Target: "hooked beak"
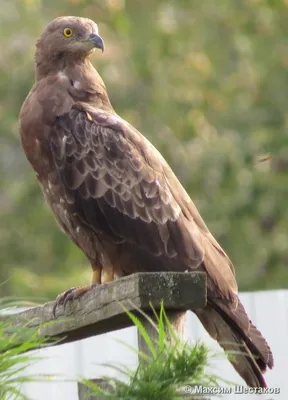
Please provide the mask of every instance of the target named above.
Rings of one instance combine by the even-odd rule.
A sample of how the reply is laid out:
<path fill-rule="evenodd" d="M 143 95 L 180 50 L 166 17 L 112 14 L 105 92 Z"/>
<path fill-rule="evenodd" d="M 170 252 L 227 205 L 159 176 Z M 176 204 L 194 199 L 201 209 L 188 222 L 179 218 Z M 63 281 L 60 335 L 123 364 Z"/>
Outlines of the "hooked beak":
<path fill-rule="evenodd" d="M 102 38 L 98 35 L 93 33 L 89 35 L 88 42 L 92 44 L 93 46 L 94 47 L 102 50 L 103 53 L 104 49 L 104 42 Z"/>

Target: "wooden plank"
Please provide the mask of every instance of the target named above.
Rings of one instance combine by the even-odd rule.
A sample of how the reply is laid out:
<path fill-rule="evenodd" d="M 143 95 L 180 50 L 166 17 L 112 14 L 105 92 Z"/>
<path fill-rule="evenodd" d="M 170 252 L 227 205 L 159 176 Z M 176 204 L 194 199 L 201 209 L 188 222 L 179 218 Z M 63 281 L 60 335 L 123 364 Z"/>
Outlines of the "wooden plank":
<path fill-rule="evenodd" d="M 54 319 L 52 311 L 54 302 L 50 302 L 40 307 L 35 307 L 10 317 L 12 328 L 25 324 L 31 328 L 39 328 L 40 337 L 63 338 L 60 344 L 66 343 L 124 328 L 133 325 L 121 306 L 121 304 L 129 310 L 137 312 L 137 308 L 145 311 L 150 309 L 150 301 L 157 310 L 163 299 L 165 310 L 174 310 L 178 311 L 205 307 L 206 303 L 206 274 L 201 272 L 183 273 L 165 272 L 137 273 L 95 288 L 77 300 L 67 303 L 65 311 L 61 305 L 57 310 L 57 320 Z"/>

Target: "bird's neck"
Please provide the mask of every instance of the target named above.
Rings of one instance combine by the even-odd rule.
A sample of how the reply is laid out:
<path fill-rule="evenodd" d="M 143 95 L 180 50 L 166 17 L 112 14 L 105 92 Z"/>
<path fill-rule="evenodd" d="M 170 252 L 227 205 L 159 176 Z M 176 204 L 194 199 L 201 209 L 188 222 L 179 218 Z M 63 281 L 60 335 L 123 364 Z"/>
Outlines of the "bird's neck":
<path fill-rule="evenodd" d="M 54 75 L 62 71 L 69 65 L 73 65 L 78 64 L 85 61 L 80 58 L 70 57 L 69 58 L 69 54 L 56 53 L 52 55 L 46 56 L 48 55 L 43 54 L 43 49 L 37 48 L 35 56 L 35 81 L 39 81 L 49 75 Z"/>
<path fill-rule="evenodd" d="M 74 59 L 66 60 L 59 59 L 49 62 L 36 63 L 36 83 L 50 76 L 57 76 L 62 78 L 54 83 L 59 84 L 63 80 L 67 82 L 65 85 L 70 95 L 75 102 L 88 102 L 96 107 L 111 111 L 114 111 L 109 100 L 105 85 L 102 79 L 87 57 L 86 59 Z"/>

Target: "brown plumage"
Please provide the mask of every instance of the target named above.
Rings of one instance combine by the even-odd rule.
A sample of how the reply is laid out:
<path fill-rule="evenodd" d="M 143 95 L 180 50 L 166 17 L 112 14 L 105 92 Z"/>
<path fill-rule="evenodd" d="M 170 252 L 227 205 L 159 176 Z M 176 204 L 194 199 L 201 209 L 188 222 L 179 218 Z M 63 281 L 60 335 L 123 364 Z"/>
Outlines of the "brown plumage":
<path fill-rule="evenodd" d="M 76 245 L 80 247 L 90 261 L 93 271 L 92 283 L 100 284 L 121 276 L 141 271 L 170 271 L 203 270 L 207 272 L 208 282 L 208 303 L 206 308 L 194 311 L 212 337 L 216 339 L 225 350 L 241 350 L 230 361 L 249 386 L 266 386 L 262 373 L 273 366 L 273 358 L 270 348 L 261 334 L 249 320 L 238 297 L 234 268 L 228 257 L 211 234 L 188 195 L 162 156 L 142 134 L 118 116 L 112 108 L 103 82 L 89 60 L 89 55 L 95 47 L 103 49 L 103 41 L 98 35 L 97 25 L 91 20 L 72 17 L 61 17 L 51 22 L 37 42 L 36 57 L 36 81 L 22 107 L 20 115 L 20 133 L 23 147 L 28 159 L 35 171 L 45 197 L 53 211 L 60 226 Z M 88 287 L 71 289 L 58 297 L 58 303 L 72 299 L 90 289 Z"/>

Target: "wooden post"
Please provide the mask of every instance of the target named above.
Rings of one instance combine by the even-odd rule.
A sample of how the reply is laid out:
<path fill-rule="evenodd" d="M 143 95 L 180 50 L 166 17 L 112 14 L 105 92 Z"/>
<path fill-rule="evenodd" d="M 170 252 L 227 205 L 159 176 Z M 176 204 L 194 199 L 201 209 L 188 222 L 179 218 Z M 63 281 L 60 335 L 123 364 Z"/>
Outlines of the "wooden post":
<path fill-rule="evenodd" d="M 100 396 L 94 395 L 91 394 L 91 389 L 85 385 L 81 383 L 78 383 L 78 392 L 79 400 L 102 400 L 104 399 Z M 108 390 L 109 390 L 110 386 L 108 382 L 102 379 L 92 379 L 91 382 L 96 384 L 103 389 Z"/>
<path fill-rule="evenodd" d="M 176 311 L 165 311 L 168 318 L 175 332 L 179 338 L 184 341 L 187 339 L 186 318 L 186 311 L 182 312 Z M 154 326 L 144 316 L 140 319 L 149 336 L 154 343 L 157 343 L 158 339 L 158 333 Z M 145 354 L 149 355 L 150 351 L 144 339 L 138 330 L 138 350 Z M 151 312 L 147 313 L 154 323 L 157 324 L 156 318 Z M 169 340 L 169 332 L 167 332 L 166 338 Z M 139 361 L 143 362 L 143 358 L 142 360 L 140 356 Z"/>

